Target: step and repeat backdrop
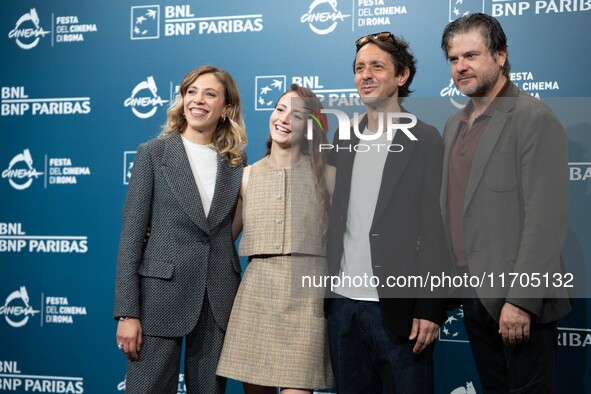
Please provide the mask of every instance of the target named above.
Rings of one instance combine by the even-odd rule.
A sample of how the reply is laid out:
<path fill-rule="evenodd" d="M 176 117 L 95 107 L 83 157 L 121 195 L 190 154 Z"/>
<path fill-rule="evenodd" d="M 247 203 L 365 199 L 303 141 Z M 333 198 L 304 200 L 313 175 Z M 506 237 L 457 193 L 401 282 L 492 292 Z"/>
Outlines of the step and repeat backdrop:
<path fill-rule="evenodd" d="M 560 393 L 591 393 L 591 268 L 591 100 L 591 0 L 366 0 L 134 1 L 26 0 L 0 2 L 0 393 L 120 393 L 124 392 L 126 359 L 117 348 L 112 311 L 117 250 L 124 199 L 138 144 L 158 135 L 169 104 L 175 99 L 184 73 L 200 65 L 213 64 L 228 70 L 236 79 L 242 97 L 249 141 L 247 151 L 251 163 L 262 157 L 268 132 L 268 118 L 278 97 L 294 81 L 321 95 L 326 106 L 353 106 L 360 104 L 351 73 L 357 37 L 388 30 L 407 39 L 419 62 L 410 109 L 442 131 L 446 118 L 467 102 L 451 82 L 449 68 L 439 47 L 442 28 L 457 16 L 472 12 L 485 12 L 498 18 L 508 35 L 513 81 L 523 90 L 550 104 L 563 122 L 569 138 L 570 222 L 564 255 L 578 285 L 573 312 L 559 323 L 558 383 Z M 435 355 L 436 393 L 482 393 L 463 326 L 462 309 L 455 309 L 441 329 Z M 243 393 L 240 383 L 230 381 L 227 393 Z M 424 110 L 422 102 L 437 101 L 437 111 Z M 181 375 L 179 393 L 187 392 Z"/>

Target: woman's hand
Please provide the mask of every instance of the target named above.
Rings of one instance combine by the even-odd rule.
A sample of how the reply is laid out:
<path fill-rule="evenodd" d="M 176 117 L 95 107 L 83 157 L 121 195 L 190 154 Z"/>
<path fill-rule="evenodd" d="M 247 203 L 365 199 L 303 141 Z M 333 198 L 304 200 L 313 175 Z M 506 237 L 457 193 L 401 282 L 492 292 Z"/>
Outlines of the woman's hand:
<path fill-rule="evenodd" d="M 119 320 L 116 335 L 118 347 L 125 353 L 129 360 L 134 361 L 138 359 L 138 354 L 140 350 L 142 342 L 142 330 L 140 320 L 137 318 L 130 317 Z"/>

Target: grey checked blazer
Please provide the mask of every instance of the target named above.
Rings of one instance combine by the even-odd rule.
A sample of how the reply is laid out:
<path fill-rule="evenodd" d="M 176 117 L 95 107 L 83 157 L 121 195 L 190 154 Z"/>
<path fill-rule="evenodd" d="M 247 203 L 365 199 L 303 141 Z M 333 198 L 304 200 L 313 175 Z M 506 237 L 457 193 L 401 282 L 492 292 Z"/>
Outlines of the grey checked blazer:
<path fill-rule="evenodd" d="M 240 265 L 231 234 L 231 222 L 233 209 L 237 200 L 243 172 L 242 166 L 231 167 L 227 161 L 219 157 L 215 190 L 209 216 L 205 216 L 200 197 L 180 135 L 176 133 L 169 137 L 151 140 L 138 147 L 123 214 L 123 225 L 119 248 L 115 296 L 114 317 L 123 316 L 140 317 L 144 335 L 171 337 L 180 337 L 189 333 L 196 325 L 206 292 L 217 324 L 225 330 L 240 279 Z M 144 242 L 147 226 L 151 228 L 149 240 Z"/>

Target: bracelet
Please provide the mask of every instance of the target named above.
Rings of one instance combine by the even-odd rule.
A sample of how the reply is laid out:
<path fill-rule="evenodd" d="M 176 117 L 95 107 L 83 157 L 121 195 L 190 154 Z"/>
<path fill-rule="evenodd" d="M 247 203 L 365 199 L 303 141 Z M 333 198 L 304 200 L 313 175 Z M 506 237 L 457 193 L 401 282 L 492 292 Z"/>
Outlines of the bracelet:
<path fill-rule="evenodd" d="M 117 319 L 120 321 L 125 321 L 130 319 L 133 317 L 127 316 L 122 316 Z"/>

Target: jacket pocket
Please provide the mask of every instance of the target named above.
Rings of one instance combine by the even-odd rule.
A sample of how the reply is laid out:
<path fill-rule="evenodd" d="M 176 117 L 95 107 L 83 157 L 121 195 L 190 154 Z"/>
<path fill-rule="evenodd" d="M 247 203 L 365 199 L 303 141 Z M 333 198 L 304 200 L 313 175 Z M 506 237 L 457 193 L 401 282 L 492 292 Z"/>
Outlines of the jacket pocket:
<path fill-rule="evenodd" d="M 164 261 L 144 260 L 143 264 L 142 264 L 138 270 L 138 274 L 143 277 L 149 277 L 163 279 L 171 279 L 173 275 L 174 271 L 174 264 L 168 261 Z"/>
<path fill-rule="evenodd" d="M 503 192 L 510 191 L 516 188 L 517 184 L 517 177 L 515 163 L 515 154 L 510 151 L 506 151 L 493 154 L 488 165 L 485 177 L 485 182 L 489 189 L 498 192 Z"/>

